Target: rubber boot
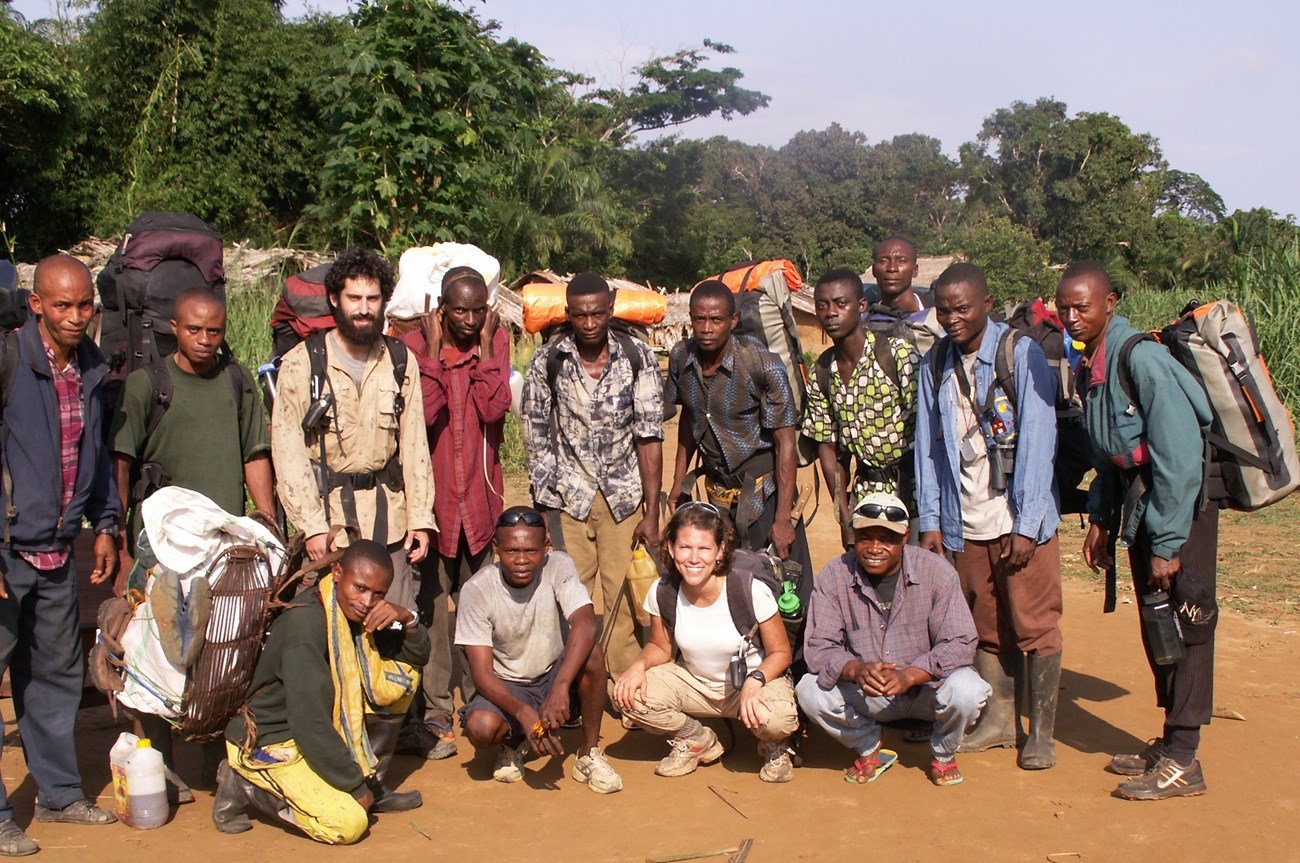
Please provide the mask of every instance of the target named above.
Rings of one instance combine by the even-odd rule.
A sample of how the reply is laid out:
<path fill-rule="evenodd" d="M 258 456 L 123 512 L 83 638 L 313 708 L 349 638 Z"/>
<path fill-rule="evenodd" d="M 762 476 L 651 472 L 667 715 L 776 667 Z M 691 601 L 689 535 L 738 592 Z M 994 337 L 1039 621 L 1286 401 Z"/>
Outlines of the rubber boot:
<path fill-rule="evenodd" d="M 1029 720 L 1029 736 L 1019 755 L 1018 763 L 1021 768 L 1027 770 L 1049 769 L 1056 764 L 1053 736 L 1058 700 L 1062 658 L 1060 653 L 1046 656 L 1032 655 L 1028 657 L 1028 677 L 1030 701 Z"/>
<path fill-rule="evenodd" d="M 247 813 L 250 802 L 247 791 L 251 784 L 231 768 L 228 763 L 223 761 L 217 771 L 217 787 L 212 808 L 212 820 L 218 831 L 229 834 L 238 834 L 251 829 L 252 825 Z"/>
<path fill-rule="evenodd" d="M 977 649 L 975 656 L 975 667 L 980 676 L 992 687 L 992 692 L 973 731 L 964 738 L 960 746 L 960 752 L 980 752 L 995 748 L 1014 748 L 1017 744 L 1017 724 L 1016 695 L 1018 672 L 1022 663 L 1022 654 L 1017 650 L 1009 653 L 997 654 Z"/>
<path fill-rule="evenodd" d="M 422 796 L 419 791 L 397 792 L 384 785 L 396 748 L 405 715 L 385 716 L 371 714 L 366 717 L 366 732 L 377 761 L 375 783 L 377 787 L 374 804 L 370 810 L 374 814 L 408 811 L 422 806 Z"/>

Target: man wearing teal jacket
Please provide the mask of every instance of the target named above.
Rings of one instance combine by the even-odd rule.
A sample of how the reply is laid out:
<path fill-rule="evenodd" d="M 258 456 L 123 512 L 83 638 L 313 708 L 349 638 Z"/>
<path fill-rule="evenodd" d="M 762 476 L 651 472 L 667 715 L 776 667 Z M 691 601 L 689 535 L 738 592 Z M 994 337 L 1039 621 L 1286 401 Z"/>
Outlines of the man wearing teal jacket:
<path fill-rule="evenodd" d="M 1085 562 L 1094 570 L 1113 565 L 1108 548 L 1116 513 L 1121 513 L 1121 539 L 1129 548 L 1130 569 L 1139 598 L 1160 590 L 1167 592 L 1177 612 L 1186 649 L 1184 658 L 1171 665 L 1156 665 L 1144 629 L 1143 641 L 1155 678 L 1158 705 L 1165 710 L 1164 733 L 1140 753 L 1115 755 L 1110 770 L 1131 777 L 1117 787 L 1117 797 L 1142 800 L 1199 795 L 1207 789 L 1197 754 L 1201 726 L 1209 723 L 1212 707 L 1214 633 L 1218 612 L 1215 596 L 1218 508 L 1214 500 L 1201 500 L 1205 475 L 1203 433 L 1213 416 L 1201 385 L 1161 346 L 1147 339 L 1132 346 L 1125 370 L 1120 370 L 1124 344 L 1139 333 L 1124 318 L 1113 315 L 1118 296 L 1101 264 L 1086 261 L 1069 265 L 1058 285 L 1056 307 L 1071 337 L 1084 345 L 1078 381 L 1098 473 L 1091 489 L 1089 507 L 1091 526 L 1083 547 Z"/>

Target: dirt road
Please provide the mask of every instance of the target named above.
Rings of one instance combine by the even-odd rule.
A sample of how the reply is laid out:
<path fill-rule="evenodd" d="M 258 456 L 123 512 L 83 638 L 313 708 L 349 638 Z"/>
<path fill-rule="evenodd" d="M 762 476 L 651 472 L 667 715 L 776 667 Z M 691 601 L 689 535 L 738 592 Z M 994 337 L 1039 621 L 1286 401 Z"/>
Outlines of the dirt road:
<path fill-rule="evenodd" d="M 788 786 L 768 786 L 757 779 L 759 760 L 747 737 L 723 762 L 676 780 L 653 776 L 654 762 L 666 752 L 663 741 L 642 732 L 627 733 L 607 717 L 604 742 L 625 783 L 623 792 L 602 798 L 568 777 L 569 763 L 531 762 L 525 783 L 507 786 L 490 781 L 491 756 L 474 759 L 465 740 L 459 756 L 440 763 L 397 758 L 404 787 L 422 790 L 426 806 L 414 812 L 381 816 L 360 847 L 324 849 L 278 826 L 259 821 L 252 832 L 234 838 L 216 833 L 209 819 L 210 795 L 178 810 L 172 823 L 156 831 L 32 824 L 29 833 L 43 845 L 41 860 L 98 862 L 197 859 L 220 861 L 274 860 L 321 854 L 333 860 L 434 859 L 469 861 L 642 861 L 647 857 L 734 847 L 744 837 L 757 839 L 748 861 L 1060 861 L 1300 861 L 1300 806 L 1291 762 L 1300 741 L 1300 621 L 1293 617 L 1247 618 L 1229 608 L 1219 626 L 1216 705 L 1239 712 L 1246 721 L 1217 720 L 1206 730 L 1201 754 L 1210 791 L 1203 797 L 1154 803 L 1127 802 L 1109 796 L 1118 779 L 1103 770 L 1112 752 L 1135 750 L 1160 727 L 1150 676 L 1140 655 L 1135 605 L 1122 602 L 1118 613 L 1102 616 L 1100 584 L 1074 575 L 1066 579 L 1065 660 L 1057 735 L 1059 766 L 1047 772 L 1019 772 L 1009 750 L 960 757 L 966 781 L 954 788 L 933 788 L 923 774 L 929 751 L 887 732 L 886 743 L 900 752 L 900 763 L 874 785 L 851 786 L 840 779 L 850 754 L 816 732 L 806 744 L 804 766 Z M 105 709 L 82 711 L 79 742 L 86 789 L 111 805 L 106 753 L 116 732 Z M 8 746 L 0 763 L 21 824 L 30 822 L 35 790 L 16 748 Z M 810 537 L 818 566 L 836 552 L 836 528 L 825 504 Z M 1078 522 L 1063 529 L 1062 544 L 1071 572 L 1078 572 Z M 179 746 L 182 774 L 198 777 L 197 748 Z M 1226 525 L 1225 536 L 1240 545 L 1251 542 L 1249 522 Z M 0 703 L 12 723 L 12 705 Z"/>

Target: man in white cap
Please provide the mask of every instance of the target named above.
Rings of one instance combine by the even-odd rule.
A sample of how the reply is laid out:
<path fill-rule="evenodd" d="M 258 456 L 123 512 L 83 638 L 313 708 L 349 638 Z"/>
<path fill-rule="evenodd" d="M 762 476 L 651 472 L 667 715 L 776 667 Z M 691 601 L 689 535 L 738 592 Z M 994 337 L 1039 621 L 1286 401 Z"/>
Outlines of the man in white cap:
<path fill-rule="evenodd" d="M 963 780 L 954 758 L 967 728 L 975 721 L 991 690 L 972 667 L 977 634 L 955 570 L 941 555 L 906 544 L 910 514 L 900 499 L 889 493 L 871 493 L 862 498 L 852 512 L 853 549 L 827 563 L 815 580 L 805 636 L 805 658 L 810 672 L 797 683 L 797 698 L 805 714 L 834 738 L 855 751 L 857 757 L 845 775 L 846 782 L 871 783 L 898 759 L 896 753 L 881 748 L 880 723 L 908 719 L 932 721 L 930 780 L 938 786 L 953 785 Z"/>

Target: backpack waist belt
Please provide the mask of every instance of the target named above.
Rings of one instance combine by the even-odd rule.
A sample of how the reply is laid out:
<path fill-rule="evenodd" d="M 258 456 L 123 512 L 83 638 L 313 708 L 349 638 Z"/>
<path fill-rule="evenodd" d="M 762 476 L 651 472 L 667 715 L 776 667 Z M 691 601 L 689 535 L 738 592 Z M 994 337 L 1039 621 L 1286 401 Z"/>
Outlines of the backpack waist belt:
<path fill-rule="evenodd" d="M 381 469 L 375 472 L 350 474 L 328 471 L 328 491 L 324 496 L 328 514 L 328 494 L 335 489 L 341 489 L 341 501 L 345 525 L 357 530 L 363 537 L 367 534 L 361 528 L 357 511 L 355 495 L 356 490 L 366 491 L 385 486 L 395 492 L 404 490 L 404 478 L 396 452 Z M 377 492 L 375 504 L 375 520 L 371 538 L 383 545 L 388 545 L 387 528 L 387 495 Z M 313 465 L 318 471 L 320 466 Z"/>

